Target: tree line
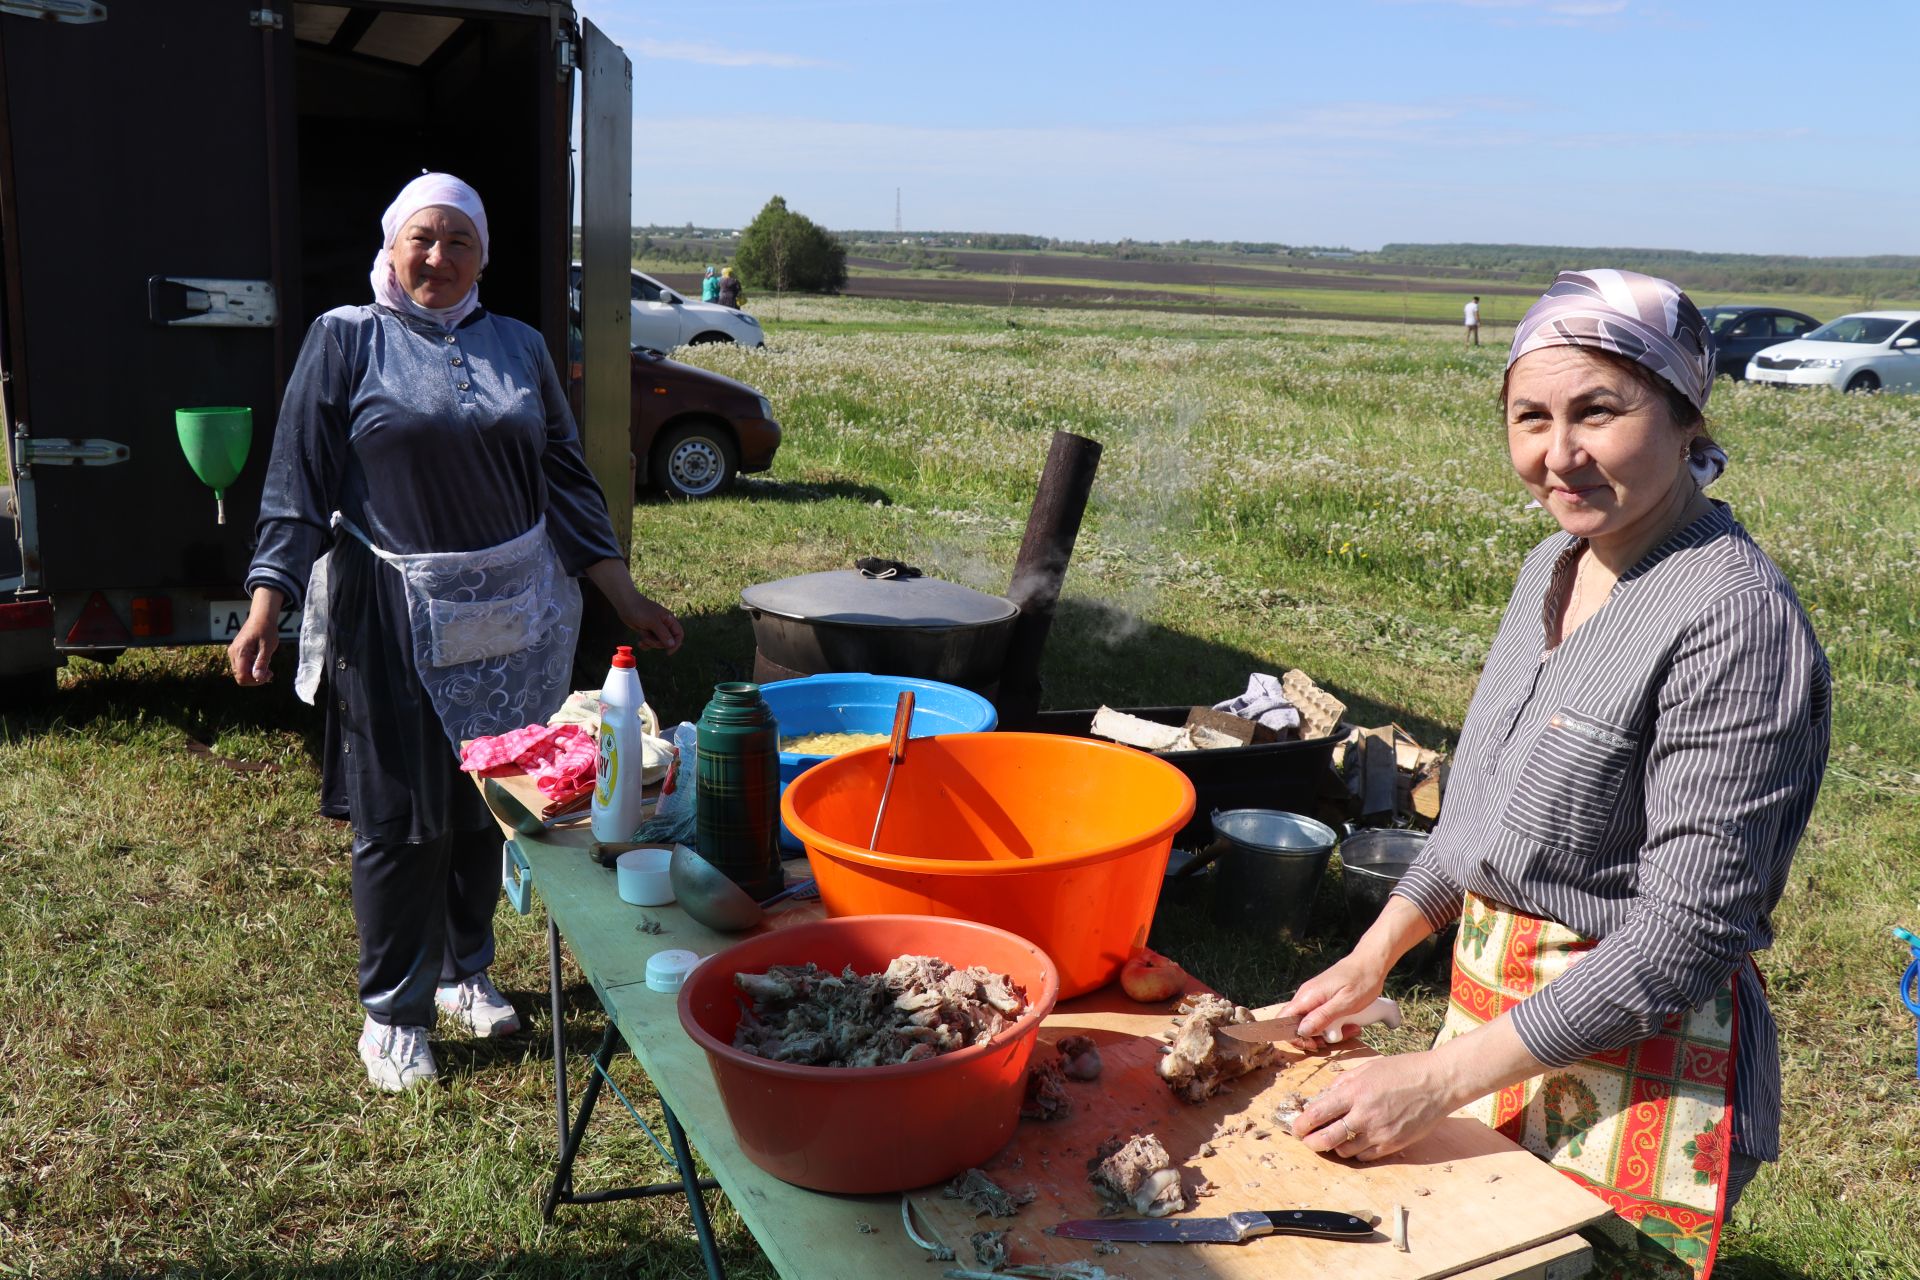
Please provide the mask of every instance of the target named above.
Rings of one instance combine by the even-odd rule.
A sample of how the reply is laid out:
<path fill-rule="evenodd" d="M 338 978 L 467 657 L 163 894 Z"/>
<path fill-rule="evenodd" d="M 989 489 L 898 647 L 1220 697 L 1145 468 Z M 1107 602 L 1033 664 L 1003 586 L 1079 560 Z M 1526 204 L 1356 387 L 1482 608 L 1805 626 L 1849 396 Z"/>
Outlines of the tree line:
<path fill-rule="evenodd" d="M 1920 299 L 1920 256 L 1880 255 L 1849 258 L 1715 253 L 1675 250 L 1496 244 L 1395 244 L 1358 256 L 1361 260 L 1520 273 L 1544 281 L 1561 271 L 1604 265 L 1659 275 L 1690 289 L 1728 292 L 1803 293 L 1863 299 Z"/>
<path fill-rule="evenodd" d="M 730 262 L 748 291 L 833 293 L 846 284 L 846 244 L 811 219 L 789 208 L 784 198 L 776 194 L 736 238 L 722 230 L 652 226 L 631 229 L 630 243 L 633 260 L 651 259 L 692 264 Z"/>

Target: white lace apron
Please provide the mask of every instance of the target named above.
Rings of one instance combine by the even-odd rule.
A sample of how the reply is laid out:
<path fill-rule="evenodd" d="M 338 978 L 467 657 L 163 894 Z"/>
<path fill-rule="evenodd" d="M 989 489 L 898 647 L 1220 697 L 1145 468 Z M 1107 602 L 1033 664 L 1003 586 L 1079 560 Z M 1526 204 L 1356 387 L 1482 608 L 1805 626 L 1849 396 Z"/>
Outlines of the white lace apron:
<path fill-rule="evenodd" d="M 578 582 L 566 573 L 546 533 L 544 516 L 528 532 L 497 546 L 469 552 L 392 553 L 375 546 L 363 531 L 336 511 L 331 519 L 404 577 L 415 669 L 457 755 L 462 741 L 544 722 L 566 699 L 582 611 Z M 313 705 L 327 657 L 331 551 L 314 563 L 304 606 L 295 689 L 301 700 Z"/>

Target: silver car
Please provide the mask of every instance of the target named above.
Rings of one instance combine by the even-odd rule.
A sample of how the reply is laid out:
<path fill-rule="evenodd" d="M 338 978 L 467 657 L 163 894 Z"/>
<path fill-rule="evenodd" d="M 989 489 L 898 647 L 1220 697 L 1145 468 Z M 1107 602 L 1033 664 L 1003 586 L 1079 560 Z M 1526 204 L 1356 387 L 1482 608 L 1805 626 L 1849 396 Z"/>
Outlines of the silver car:
<path fill-rule="evenodd" d="M 730 342 L 753 347 L 764 344 L 764 334 L 758 321 L 746 311 L 717 304 L 689 300 L 671 288 L 635 269 L 631 273 L 630 346 L 668 352 L 679 346 L 715 342 Z M 581 267 L 577 261 L 571 267 L 572 302 L 577 310 Z"/>
<path fill-rule="evenodd" d="M 1920 391 L 1920 311 L 1873 311 L 1845 315 L 1799 338 L 1767 348 L 1755 355 L 1746 367 L 1748 380 L 1779 386 L 1824 386 L 1853 392 Z"/>

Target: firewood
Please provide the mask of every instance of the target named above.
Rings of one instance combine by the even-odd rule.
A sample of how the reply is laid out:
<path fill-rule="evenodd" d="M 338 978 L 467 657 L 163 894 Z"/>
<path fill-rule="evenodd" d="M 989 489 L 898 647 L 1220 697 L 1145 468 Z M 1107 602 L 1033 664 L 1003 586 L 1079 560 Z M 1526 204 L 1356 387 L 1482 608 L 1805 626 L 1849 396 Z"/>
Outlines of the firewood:
<path fill-rule="evenodd" d="M 1390 813 L 1394 810 L 1398 784 L 1392 725 L 1367 731 L 1363 738 L 1363 778 L 1360 809 L 1362 818 Z"/>
<path fill-rule="evenodd" d="M 1416 781 L 1411 791 L 1411 809 L 1417 815 L 1430 821 L 1437 821 L 1439 816 L 1450 769 L 1448 762 L 1443 758 L 1436 758 Z"/>
<path fill-rule="evenodd" d="M 1178 750 L 1192 749 L 1192 739 L 1183 728 L 1159 724 L 1102 706 L 1097 710 L 1090 731 L 1093 735 L 1149 751 Z"/>
<path fill-rule="evenodd" d="M 1355 813 L 1364 793 L 1364 781 L 1365 729 L 1347 725 L 1348 733 L 1344 740 L 1336 744 L 1332 762 L 1344 784 L 1349 798 L 1349 802 Z"/>
<path fill-rule="evenodd" d="M 1260 726 L 1254 721 L 1209 707 L 1195 706 L 1190 711 L 1186 721 L 1186 729 L 1202 728 L 1234 741 L 1236 745 L 1246 745 L 1255 741 L 1255 732 Z"/>
<path fill-rule="evenodd" d="M 1205 725 L 1186 725 L 1182 731 L 1189 739 L 1194 749 L 1209 750 L 1238 747 L 1246 745 L 1242 740 L 1219 732 Z"/>
<path fill-rule="evenodd" d="M 1423 756 L 1430 756 L 1434 753 L 1425 751 L 1411 735 L 1396 724 L 1389 726 L 1392 731 L 1396 767 L 1403 773 L 1411 774 L 1418 771 Z"/>

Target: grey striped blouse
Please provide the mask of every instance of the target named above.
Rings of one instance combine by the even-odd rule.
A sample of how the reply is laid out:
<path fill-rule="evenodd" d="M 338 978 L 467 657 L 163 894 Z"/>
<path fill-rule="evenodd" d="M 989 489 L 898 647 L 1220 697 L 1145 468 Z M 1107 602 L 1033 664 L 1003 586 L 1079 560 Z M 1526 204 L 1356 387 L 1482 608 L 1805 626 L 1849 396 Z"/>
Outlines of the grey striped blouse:
<path fill-rule="evenodd" d="M 1739 1002 L 1733 1150 L 1777 1159 L 1780 1092 L 1778 1033 L 1748 954 L 1772 945 L 1771 915 L 1823 778 L 1830 736 L 1830 678 L 1825 656 L 1790 585 L 1721 502 L 1668 538 L 1620 579 L 1607 603 L 1551 653 L 1545 651 L 1548 609 L 1568 589 L 1581 543 L 1563 532 L 1545 539 L 1527 557 L 1467 714 L 1440 822 L 1422 855 L 1396 888 L 1438 928 L 1459 915 L 1464 890 L 1564 924 L 1598 943 L 1572 969 L 1513 1009 L 1516 1030 L 1535 1058 L 1559 1066 L 1648 1037 L 1673 1013 L 1698 1007 L 1734 972 Z"/>

